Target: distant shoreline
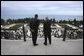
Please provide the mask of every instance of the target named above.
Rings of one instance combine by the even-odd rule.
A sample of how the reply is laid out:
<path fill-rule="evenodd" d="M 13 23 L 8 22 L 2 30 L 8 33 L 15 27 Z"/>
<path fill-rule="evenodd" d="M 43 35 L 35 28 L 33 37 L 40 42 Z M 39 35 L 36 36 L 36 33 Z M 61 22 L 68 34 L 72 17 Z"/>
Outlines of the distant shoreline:
<path fill-rule="evenodd" d="M 72 21 L 75 17 L 77 20 L 83 20 L 83 16 L 81 15 L 43 15 L 39 15 L 39 19 L 45 19 L 46 16 L 48 16 L 50 19 L 53 18 L 51 19 L 55 18 L 57 20 L 65 20 L 72 19 Z M 21 16 L 14 16 L 8 17 L 10 16 L 4 17 L 1 16 L 2 19 L 10 19 L 8 18 L 12 19 L 16 19 L 29 18 L 34 18 L 34 15 L 25 15 Z"/>

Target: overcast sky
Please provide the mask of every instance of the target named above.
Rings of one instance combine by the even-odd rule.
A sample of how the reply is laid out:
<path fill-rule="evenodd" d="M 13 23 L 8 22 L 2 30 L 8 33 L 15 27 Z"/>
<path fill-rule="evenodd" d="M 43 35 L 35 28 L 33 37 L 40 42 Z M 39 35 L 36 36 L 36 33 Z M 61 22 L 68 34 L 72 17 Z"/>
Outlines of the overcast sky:
<path fill-rule="evenodd" d="M 1 17 L 5 17 L 10 16 L 10 18 L 13 14 L 15 16 L 20 15 L 18 16 L 27 15 L 32 15 L 36 14 L 43 15 L 83 15 L 83 1 L 1 1 Z"/>

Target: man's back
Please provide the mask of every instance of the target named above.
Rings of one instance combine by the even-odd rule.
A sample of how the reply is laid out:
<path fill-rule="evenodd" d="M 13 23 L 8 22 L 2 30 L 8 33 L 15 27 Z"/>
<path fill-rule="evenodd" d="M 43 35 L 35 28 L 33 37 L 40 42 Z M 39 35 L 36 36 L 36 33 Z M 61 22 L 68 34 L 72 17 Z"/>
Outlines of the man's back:
<path fill-rule="evenodd" d="M 47 37 L 49 40 L 49 44 L 51 44 L 51 21 L 47 18 L 49 17 L 46 17 L 44 23 L 43 31 L 44 31 L 45 40 L 44 45 L 47 45 Z"/>
<path fill-rule="evenodd" d="M 36 14 L 35 13 L 35 18 L 33 18 L 30 22 L 30 29 L 32 36 L 32 41 L 34 46 L 37 46 L 39 44 L 36 44 L 37 37 L 38 31 L 39 21 L 36 19 L 38 19 L 38 15 Z"/>
<path fill-rule="evenodd" d="M 38 29 L 39 24 L 39 20 L 33 18 L 30 22 L 30 28 L 36 30 Z"/>
<path fill-rule="evenodd" d="M 48 20 L 49 21 L 45 21 L 44 24 L 44 32 L 50 32 L 51 30 L 51 22 Z"/>

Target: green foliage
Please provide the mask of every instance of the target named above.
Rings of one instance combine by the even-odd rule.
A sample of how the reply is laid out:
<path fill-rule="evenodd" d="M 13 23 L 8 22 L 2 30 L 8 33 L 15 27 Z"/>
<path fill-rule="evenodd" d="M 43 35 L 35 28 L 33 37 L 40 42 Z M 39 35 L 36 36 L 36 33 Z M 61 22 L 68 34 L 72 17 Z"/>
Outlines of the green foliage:
<path fill-rule="evenodd" d="M 60 20 L 59 23 L 67 23 L 69 21 L 64 20 Z"/>
<path fill-rule="evenodd" d="M 29 26 L 29 24 L 26 25 Z"/>
<path fill-rule="evenodd" d="M 8 19 L 7 22 L 8 24 L 12 24 L 13 22 L 13 20 L 12 19 Z"/>
<path fill-rule="evenodd" d="M 41 24 L 42 23 L 44 22 L 44 19 L 41 19 L 39 20 Z"/>
<path fill-rule="evenodd" d="M 24 18 L 14 19 L 7 19 L 6 23 L 3 18 L 2 20 L 1 18 L 1 24 L 4 25 L 2 24 L 7 24 L 20 23 L 28 23 L 29 25 L 29 23 L 32 18 L 26 18 L 28 17 Z M 58 23 L 65 24 L 63 23 L 67 24 L 66 23 L 73 25 L 78 26 L 82 24 L 83 24 L 83 20 L 79 20 L 81 21 L 76 20 L 76 18 L 73 19 L 75 20 L 70 21 L 69 19 L 68 21 L 64 20 L 55 21 L 55 18 L 51 19 L 53 27 L 54 25 L 55 27 L 54 23 Z M 44 19 L 39 19 L 40 23 L 43 23 L 44 21 Z"/>
<path fill-rule="evenodd" d="M 55 18 L 53 18 L 52 21 L 52 23 L 55 23 Z"/>
<path fill-rule="evenodd" d="M 74 29 L 70 27 L 65 24 L 58 24 L 64 28 L 66 27 L 67 30 L 71 30 Z"/>
<path fill-rule="evenodd" d="M 55 23 L 50 24 L 53 26 L 56 26 Z"/>
<path fill-rule="evenodd" d="M 4 19 L 1 19 L 1 25 L 3 25 L 5 23 Z"/>
<path fill-rule="evenodd" d="M 25 24 L 16 24 L 15 26 L 8 28 L 11 29 L 18 29 L 20 27 L 24 25 Z"/>

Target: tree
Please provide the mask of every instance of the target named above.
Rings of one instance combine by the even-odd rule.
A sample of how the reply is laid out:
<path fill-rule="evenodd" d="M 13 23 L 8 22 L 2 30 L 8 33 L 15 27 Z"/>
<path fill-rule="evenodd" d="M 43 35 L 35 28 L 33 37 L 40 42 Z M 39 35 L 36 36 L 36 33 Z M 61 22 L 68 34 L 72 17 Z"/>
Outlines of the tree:
<path fill-rule="evenodd" d="M 12 24 L 13 22 L 13 20 L 12 19 L 8 19 L 7 22 L 8 24 Z"/>
<path fill-rule="evenodd" d="M 81 23 L 79 24 L 83 24 L 83 20 L 78 21 Z"/>
<path fill-rule="evenodd" d="M 63 20 L 62 23 L 67 23 L 67 21 L 65 20 Z"/>
<path fill-rule="evenodd" d="M 1 25 L 5 24 L 5 20 L 3 19 L 1 19 Z"/>
<path fill-rule="evenodd" d="M 74 18 L 74 25 L 76 25 L 76 18 Z"/>
<path fill-rule="evenodd" d="M 60 20 L 59 23 L 62 23 L 62 20 Z"/>
<path fill-rule="evenodd" d="M 54 17 L 52 22 L 55 23 L 55 19 Z"/>

